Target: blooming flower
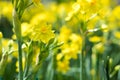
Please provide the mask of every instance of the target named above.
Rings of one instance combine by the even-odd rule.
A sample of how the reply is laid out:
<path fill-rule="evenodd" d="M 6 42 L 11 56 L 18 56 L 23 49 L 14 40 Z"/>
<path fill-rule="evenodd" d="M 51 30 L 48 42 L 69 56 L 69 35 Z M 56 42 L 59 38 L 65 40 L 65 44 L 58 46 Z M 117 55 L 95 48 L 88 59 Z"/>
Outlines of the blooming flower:
<path fill-rule="evenodd" d="M 120 32 L 118 31 L 114 33 L 114 36 L 119 39 L 120 39 Z"/>
<path fill-rule="evenodd" d="M 30 37 L 33 41 L 41 41 L 45 43 L 48 43 L 50 39 L 54 38 L 55 36 L 54 32 L 55 31 L 51 30 L 51 25 L 45 24 L 47 23 L 41 23 L 43 24 L 38 25 L 40 24 L 36 25 L 34 25 L 32 29 L 32 31 Z"/>
<path fill-rule="evenodd" d="M 58 66 L 57 69 L 59 71 L 65 73 L 70 69 L 69 65 L 69 61 L 67 60 L 63 60 L 65 61 L 58 61 L 57 66 Z"/>
<path fill-rule="evenodd" d="M 21 24 L 22 34 L 23 38 L 24 37 L 30 34 L 31 30 L 30 32 L 31 28 L 31 25 L 25 22 Z"/>
<path fill-rule="evenodd" d="M 113 11 L 113 16 L 114 14 L 115 18 L 120 19 L 120 14 L 119 16 L 120 10 L 120 6 L 116 6 Z"/>
<path fill-rule="evenodd" d="M 63 26 L 60 30 L 60 34 L 58 38 L 59 41 L 63 41 L 64 42 L 68 41 L 69 37 L 71 33 L 71 30 L 65 26 Z"/>

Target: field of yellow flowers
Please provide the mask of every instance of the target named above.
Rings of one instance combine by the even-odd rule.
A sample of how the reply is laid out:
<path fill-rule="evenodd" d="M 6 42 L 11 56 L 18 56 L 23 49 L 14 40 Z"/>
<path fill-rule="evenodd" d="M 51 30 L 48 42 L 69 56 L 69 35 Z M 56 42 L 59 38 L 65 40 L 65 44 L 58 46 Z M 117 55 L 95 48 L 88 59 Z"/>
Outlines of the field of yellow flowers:
<path fill-rule="evenodd" d="M 0 80 L 120 80 L 120 0 L 0 0 Z"/>

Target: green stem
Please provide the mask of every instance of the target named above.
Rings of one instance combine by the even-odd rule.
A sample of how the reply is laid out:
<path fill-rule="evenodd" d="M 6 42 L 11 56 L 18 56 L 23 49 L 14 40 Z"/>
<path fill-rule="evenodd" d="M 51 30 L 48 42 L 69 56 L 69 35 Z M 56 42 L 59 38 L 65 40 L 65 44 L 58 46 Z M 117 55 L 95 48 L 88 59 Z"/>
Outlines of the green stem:
<path fill-rule="evenodd" d="M 50 60 L 50 61 L 48 65 L 46 77 L 46 80 L 53 80 L 54 72 L 54 67 L 53 69 L 54 65 L 53 67 L 53 60 L 54 62 L 53 58 L 54 60 L 54 55 L 52 54 Z M 52 51 L 50 52 L 52 53 Z"/>
<path fill-rule="evenodd" d="M 84 77 L 85 79 L 84 75 L 85 77 L 85 59 L 84 61 L 85 56 L 84 58 L 85 52 L 84 54 L 85 50 L 85 35 L 83 33 L 82 38 L 82 50 L 80 56 L 80 80 L 85 80 Z"/>
<path fill-rule="evenodd" d="M 31 41 L 29 48 L 28 54 L 26 56 L 26 62 L 24 72 L 23 79 L 24 79 L 28 76 L 29 70 L 33 57 L 34 48 L 33 47 L 33 42 Z"/>
<path fill-rule="evenodd" d="M 19 17 L 19 13 L 18 15 L 15 9 L 13 9 L 13 27 L 18 41 L 18 56 L 19 70 L 19 78 L 17 79 L 22 80 L 23 80 L 23 75 L 22 62 L 22 43 L 21 30 L 21 22 Z"/>
<path fill-rule="evenodd" d="M 82 64 L 83 66 L 82 61 L 82 52 L 80 55 L 80 80 L 82 80 L 82 72 L 83 74 L 82 67 L 83 69 Z"/>
<path fill-rule="evenodd" d="M 83 33 L 82 40 L 82 68 L 83 72 L 82 73 L 82 80 L 86 80 L 85 77 L 86 76 L 85 71 L 86 73 L 85 68 L 85 39 L 86 41 L 85 37 L 86 38 L 84 34 Z"/>
<path fill-rule="evenodd" d="M 19 57 L 18 55 L 19 68 L 19 80 L 23 80 L 23 74 L 22 61 L 22 40 L 18 40 L 18 53 Z"/>

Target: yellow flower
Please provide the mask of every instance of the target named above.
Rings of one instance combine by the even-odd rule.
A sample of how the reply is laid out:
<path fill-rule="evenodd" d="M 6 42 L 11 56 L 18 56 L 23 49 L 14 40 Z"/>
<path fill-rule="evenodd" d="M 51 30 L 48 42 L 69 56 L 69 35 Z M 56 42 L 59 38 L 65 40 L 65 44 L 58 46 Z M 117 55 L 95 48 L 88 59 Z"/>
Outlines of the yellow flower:
<path fill-rule="evenodd" d="M 80 44 L 75 42 L 70 42 L 72 43 L 65 43 L 61 48 L 62 51 L 58 57 L 57 55 L 57 59 L 63 56 L 65 56 L 63 57 L 67 60 L 73 59 L 77 59 L 77 56 L 79 52 L 81 49 L 81 48 Z"/>
<path fill-rule="evenodd" d="M 42 24 L 34 25 L 30 36 L 30 38 L 34 41 L 41 41 L 45 43 L 48 43 L 50 39 L 54 38 L 55 36 L 54 31 L 50 29 L 52 28 L 51 25 L 49 25 L 45 23 L 40 23 Z"/>
<path fill-rule="evenodd" d="M 114 33 L 114 36 L 119 39 L 120 39 L 120 32 L 118 31 Z"/>
<path fill-rule="evenodd" d="M 66 16 L 65 21 L 70 21 L 72 18 L 74 13 L 73 12 L 69 12 L 67 18 Z"/>
<path fill-rule="evenodd" d="M 79 12 L 80 8 L 80 4 L 78 4 L 77 2 L 73 4 L 72 7 L 72 11 L 68 13 L 68 16 L 64 19 L 67 21 L 71 20 L 72 17 Z"/>
<path fill-rule="evenodd" d="M 74 44 L 69 45 L 69 47 L 66 47 L 66 48 L 62 50 L 62 53 L 66 56 L 64 57 L 68 60 L 72 58 L 73 59 L 77 59 L 77 55 L 79 51 L 79 46 L 78 45 L 73 43 Z"/>
<path fill-rule="evenodd" d="M 55 18 L 54 14 L 52 12 L 48 11 L 42 11 L 42 12 L 35 15 L 34 15 L 30 21 L 31 24 L 37 24 L 44 21 L 51 23 L 55 22 L 56 19 Z"/>
<path fill-rule="evenodd" d="M 71 30 L 65 26 L 63 26 L 60 30 L 60 34 L 58 38 L 59 40 L 60 41 L 67 42 L 71 33 Z"/>
<path fill-rule="evenodd" d="M 57 54 L 56 59 L 57 60 L 58 60 L 62 59 L 63 55 L 64 54 L 61 53 Z"/>
<path fill-rule="evenodd" d="M 98 42 L 102 40 L 102 38 L 98 36 L 92 36 L 94 37 L 90 37 L 89 40 L 89 41 L 94 43 Z"/>
<path fill-rule="evenodd" d="M 80 4 L 76 3 L 75 2 L 72 6 L 72 8 L 74 11 L 72 12 L 77 13 L 80 9 Z"/>
<path fill-rule="evenodd" d="M 16 40 L 17 39 L 15 34 L 13 34 L 12 37 L 13 40 Z"/>
<path fill-rule="evenodd" d="M 22 34 L 23 38 L 24 37 L 30 34 L 31 30 L 31 25 L 25 22 L 21 24 Z"/>
<path fill-rule="evenodd" d="M 11 13 L 12 15 L 12 10 L 13 8 L 11 3 L 6 1 L 2 1 L 0 0 L 0 15 L 2 15 L 6 17 L 11 21 L 12 20 L 12 16 Z M 6 7 L 6 5 L 7 5 L 7 6 Z"/>
<path fill-rule="evenodd" d="M 57 70 L 60 72 L 65 73 L 70 69 L 69 65 L 69 61 L 68 60 L 64 60 L 62 61 L 58 61 L 57 64 Z"/>
<path fill-rule="evenodd" d="M 70 40 L 75 43 L 80 44 L 82 44 L 82 37 L 81 36 L 74 33 L 70 35 Z"/>
<path fill-rule="evenodd" d="M 97 15 L 100 11 L 102 8 L 102 6 L 100 6 L 100 1 L 98 0 L 77 0 L 77 2 L 76 2 L 72 5 L 72 9 L 70 13 L 67 15 L 69 16 L 64 19 L 67 21 L 68 21 L 72 19 L 74 18 L 72 17 L 76 17 L 81 20 L 86 21 L 90 20 L 100 15 Z"/>
<path fill-rule="evenodd" d="M 120 19 L 120 14 L 119 16 L 120 10 L 120 6 L 116 6 L 118 7 L 115 7 L 113 11 L 113 16 L 114 14 L 115 18 Z"/>

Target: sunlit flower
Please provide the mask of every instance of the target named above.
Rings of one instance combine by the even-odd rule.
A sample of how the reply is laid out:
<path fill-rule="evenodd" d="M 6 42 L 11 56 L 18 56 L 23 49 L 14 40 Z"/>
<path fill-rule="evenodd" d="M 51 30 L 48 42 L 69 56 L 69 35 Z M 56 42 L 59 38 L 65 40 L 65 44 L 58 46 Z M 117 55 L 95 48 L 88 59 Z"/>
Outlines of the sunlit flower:
<path fill-rule="evenodd" d="M 120 20 L 120 14 L 119 16 L 120 10 L 120 6 L 116 6 L 113 11 L 113 15 L 116 16 L 114 17 Z"/>
<path fill-rule="evenodd" d="M 57 64 L 57 70 L 60 72 L 65 73 L 70 69 L 69 65 L 69 61 L 65 60 L 63 61 L 58 61 Z"/>
<path fill-rule="evenodd" d="M 60 42 L 61 41 L 66 42 L 68 40 L 71 33 L 71 30 L 65 26 L 63 26 L 60 30 L 60 34 L 58 38 Z"/>
<path fill-rule="evenodd" d="M 55 36 L 53 29 L 52 31 L 52 26 L 45 23 L 40 23 L 42 24 L 35 25 L 33 26 L 32 31 L 30 37 L 33 41 L 41 41 L 45 43 L 48 43 L 50 39 L 54 38 Z"/>
<path fill-rule="evenodd" d="M 34 25 L 35 24 L 39 24 L 41 22 L 45 22 L 52 23 L 56 21 L 55 17 L 53 13 L 49 11 L 50 12 L 46 11 L 44 11 L 38 14 L 34 15 L 30 21 L 30 23 Z"/>
<path fill-rule="evenodd" d="M 73 12 L 76 13 L 80 10 L 80 4 L 76 3 L 75 2 L 72 6 Z"/>
<path fill-rule="evenodd" d="M 13 8 L 11 3 L 4 1 L 2 1 L 4 2 L 0 1 L 0 15 L 4 15 L 6 17 L 10 20 L 12 20 L 12 16 L 11 13 L 12 15 L 12 10 Z M 7 5 L 7 6 L 6 7 L 6 5 Z"/>
<path fill-rule="evenodd" d="M 23 37 L 28 36 L 30 34 L 32 26 L 29 24 L 25 22 L 21 24 L 22 34 Z"/>
<path fill-rule="evenodd" d="M 16 40 L 17 38 L 15 34 L 13 34 L 12 37 L 13 40 Z"/>
<path fill-rule="evenodd" d="M 62 50 L 62 54 L 64 54 L 64 55 L 67 59 L 68 60 L 73 59 L 77 59 L 77 55 L 79 51 L 79 46 L 78 45 L 73 43 L 74 44 L 69 45 L 69 47 L 66 47 L 66 48 Z"/>
<path fill-rule="evenodd" d="M 57 54 L 56 59 L 57 60 L 58 60 L 62 59 L 63 55 L 64 54 L 61 53 Z"/>
<path fill-rule="evenodd" d="M 82 37 L 81 36 L 74 33 L 73 32 L 70 36 L 70 40 L 75 43 L 80 44 L 82 43 Z"/>
<path fill-rule="evenodd" d="M 120 39 L 120 32 L 118 31 L 117 30 L 114 34 L 115 37 L 119 39 Z"/>

